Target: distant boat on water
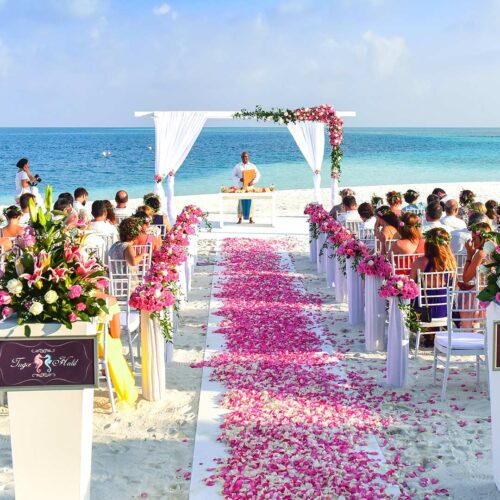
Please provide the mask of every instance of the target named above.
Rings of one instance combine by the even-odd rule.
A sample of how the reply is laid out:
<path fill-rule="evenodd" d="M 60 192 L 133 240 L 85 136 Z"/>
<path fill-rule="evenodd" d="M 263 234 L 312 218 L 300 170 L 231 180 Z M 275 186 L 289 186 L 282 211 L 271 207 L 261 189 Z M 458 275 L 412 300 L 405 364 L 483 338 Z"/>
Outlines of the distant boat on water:
<path fill-rule="evenodd" d="M 102 156 L 107 157 L 108 157 L 112 156 L 112 152 L 108 150 L 102 151 Z"/>

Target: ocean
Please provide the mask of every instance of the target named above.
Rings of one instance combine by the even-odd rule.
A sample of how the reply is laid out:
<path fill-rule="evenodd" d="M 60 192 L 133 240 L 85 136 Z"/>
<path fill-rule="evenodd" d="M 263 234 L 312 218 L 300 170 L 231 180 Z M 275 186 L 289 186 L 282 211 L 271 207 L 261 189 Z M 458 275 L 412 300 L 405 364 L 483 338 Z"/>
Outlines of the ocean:
<path fill-rule="evenodd" d="M 86 187 L 92 199 L 113 199 L 117 189 L 127 189 L 131 198 L 140 197 L 154 187 L 154 128 L 0 128 L 0 163 L 2 170 L 0 181 L 0 204 L 13 202 L 15 191 L 16 160 L 24 156 L 29 158 L 33 171 L 44 179 L 39 188 L 52 183 L 55 193 L 71 191 L 80 186 Z M 345 186 L 433 182 L 463 182 L 465 187 L 468 181 L 500 181 L 500 128 L 347 128 L 344 133 L 342 172 L 341 184 Z M 311 172 L 287 129 L 283 127 L 235 127 L 227 128 L 205 127 L 176 176 L 176 195 L 217 193 L 222 185 L 231 185 L 231 170 L 240 159 L 241 151 L 248 150 L 251 156 L 250 161 L 257 165 L 262 175 L 260 185 L 267 186 L 273 184 L 279 189 L 312 188 Z M 329 186 L 329 146 L 325 150 L 322 185 Z M 110 151 L 112 156 L 104 157 L 102 151 Z"/>

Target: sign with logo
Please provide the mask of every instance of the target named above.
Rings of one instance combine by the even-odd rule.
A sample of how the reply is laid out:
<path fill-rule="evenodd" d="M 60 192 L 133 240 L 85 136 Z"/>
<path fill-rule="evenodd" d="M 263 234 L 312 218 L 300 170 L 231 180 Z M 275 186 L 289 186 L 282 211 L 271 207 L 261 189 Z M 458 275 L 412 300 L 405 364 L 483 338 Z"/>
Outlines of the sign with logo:
<path fill-rule="evenodd" d="M 97 340 L 95 336 L 81 336 L 83 337 L 51 338 L 43 337 L 26 339 L 20 338 L 0 338 L 0 390 L 8 391 L 17 390 L 39 390 L 71 389 L 97 387 L 98 378 L 97 373 Z"/>
<path fill-rule="evenodd" d="M 493 365 L 492 369 L 495 371 L 500 369 L 500 321 L 493 322 Z"/>

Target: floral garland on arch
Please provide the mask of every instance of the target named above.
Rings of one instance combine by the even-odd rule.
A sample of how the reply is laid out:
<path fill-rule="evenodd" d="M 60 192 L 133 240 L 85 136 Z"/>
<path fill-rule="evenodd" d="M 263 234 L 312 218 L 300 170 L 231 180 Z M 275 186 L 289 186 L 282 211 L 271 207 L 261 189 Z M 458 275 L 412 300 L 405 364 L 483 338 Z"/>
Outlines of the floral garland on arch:
<path fill-rule="evenodd" d="M 342 118 L 336 115 L 336 110 L 330 105 L 326 104 L 310 108 L 299 108 L 294 110 L 281 108 L 272 108 L 268 111 L 257 105 L 254 111 L 243 109 L 233 115 L 233 119 L 253 119 L 265 121 L 272 121 L 279 124 L 295 123 L 299 121 L 313 121 L 325 123 L 328 127 L 329 141 L 332 148 L 330 156 L 331 164 L 331 178 L 339 178 L 341 173 L 341 162 L 343 155 L 341 146 L 343 135 L 343 122 Z"/>

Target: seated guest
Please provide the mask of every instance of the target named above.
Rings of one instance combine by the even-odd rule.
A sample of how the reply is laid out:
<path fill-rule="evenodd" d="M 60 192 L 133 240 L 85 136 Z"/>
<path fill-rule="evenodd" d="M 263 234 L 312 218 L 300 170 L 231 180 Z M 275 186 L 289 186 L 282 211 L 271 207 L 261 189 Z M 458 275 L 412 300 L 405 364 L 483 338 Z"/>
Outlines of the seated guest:
<path fill-rule="evenodd" d="M 473 202 L 469 204 L 469 217 L 472 211 L 473 212 L 477 212 L 486 215 L 487 213 L 487 209 L 485 205 L 481 202 Z"/>
<path fill-rule="evenodd" d="M 391 211 L 389 206 L 381 206 L 376 213 L 377 216 L 375 228 L 375 236 L 379 243 L 379 247 L 382 254 L 385 255 L 390 250 L 387 246 L 387 241 L 399 238 L 399 218 Z"/>
<path fill-rule="evenodd" d="M 25 193 L 19 197 L 19 203 L 22 213 L 20 220 L 20 225 L 26 225 L 30 221 L 29 206 L 29 200 L 32 199 L 36 207 L 36 198 L 33 194 L 29 193 Z"/>
<path fill-rule="evenodd" d="M 445 204 L 445 209 L 446 215 L 441 218 L 441 223 L 446 226 L 446 229 L 450 232 L 455 230 L 462 229 L 466 228 L 466 223 L 462 219 L 458 218 L 458 211 L 459 207 L 457 201 L 453 199 L 448 199 Z"/>
<path fill-rule="evenodd" d="M 391 191 L 386 194 L 386 199 L 391 211 L 398 217 L 400 217 L 402 212 L 401 208 L 402 204 L 402 194 L 396 191 Z"/>
<path fill-rule="evenodd" d="M 402 215 L 400 219 L 399 230 L 400 238 L 393 243 L 391 251 L 395 254 L 405 254 L 403 255 L 423 253 L 425 242 L 420 229 L 421 224 L 418 215 L 408 212 Z"/>
<path fill-rule="evenodd" d="M 412 189 L 408 189 L 404 194 L 403 197 L 407 205 L 402 208 L 403 211 L 412 210 L 419 210 L 425 208 L 423 204 L 421 203 L 416 204 L 419 197 L 420 196 L 418 192 Z"/>
<path fill-rule="evenodd" d="M 14 238 L 24 232 L 24 227 L 20 223 L 22 212 L 20 208 L 16 205 L 12 205 L 5 209 L 4 209 L 3 213 L 7 221 L 7 225 L 0 229 L 0 236 L 6 238 Z"/>
<path fill-rule="evenodd" d="M 348 221 L 362 221 L 358 213 L 358 208 L 356 200 L 354 196 L 345 196 L 342 201 L 342 212 L 338 214 L 337 220 L 342 224 Z"/>
<path fill-rule="evenodd" d="M 343 206 L 342 202 L 340 204 L 334 205 L 330 211 L 330 216 L 335 218 L 336 219 L 337 219 L 339 212 L 340 214 L 343 210 Z M 343 200 L 344 197 L 349 196 L 355 196 L 355 192 L 351 189 L 349 188 L 345 188 L 341 190 L 339 194 L 340 194 L 341 200 Z"/>
<path fill-rule="evenodd" d="M 469 209 L 469 205 L 475 201 L 475 194 L 470 190 L 462 190 L 459 195 L 459 203 L 460 207 L 458 216 L 463 219 L 466 219 Z"/>
<path fill-rule="evenodd" d="M 66 197 L 59 197 L 54 204 L 53 208 L 55 211 L 64 212 L 67 216 L 73 213 L 77 214 L 73 211 L 72 202 Z"/>
<path fill-rule="evenodd" d="M 118 232 L 115 226 L 114 226 L 107 221 L 107 213 L 106 204 L 105 200 L 98 200 L 93 202 L 91 210 L 93 219 L 90 223 L 90 229 L 98 233 L 111 236 L 113 241 L 113 242 L 118 240 Z"/>
<path fill-rule="evenodd" d="M 151 219 L 146 211 L 142 211 L 138 209 L 134 214 L 134 218 L 138 219 L 142 222 L 142 226 L 139 234 L 134 241 L 134 245 L 142 245 L 151 244 L 153 251 L 161 247 L 162 243 L 161 237 L 158 236 L 149 232 Z"/>
<path fill-rule="evenodd" d="M 152 225 L 164 225 L 168 231 L 171 227 L 170 222 L 167 216 L 160 213 L 160 208 L 161 206 L 160 201 L 158 196 L 151 193 L 144 196 L 143 200 L 145 205 L 150 207 L 153 210 L 154 214 L 152 221 Z"/>
<path fill-rule="evenodd" d="M 114 211 L 115 215 L 119 217 L 128 217 L 132 216 L 133 210 L 126 206 L 129 200 L 127 191 L 121 190 L 116 193 L 115 197 L 116 207 Z"/>
<path fill-rule="evenodd" d="M 139 236 L 142 226 L 141 221 L 133 217 L 127 218 L 122 221 L 119 226 L 119 237 L 120 241 L 116 242 L 110 247 L 108 255 L 110 259 L 126 260 L 130 266 L 137 266 L 145 258 L 145 254 L 137 255 L 133 247 L 135 239 Z"/>
<path fill-rule="evenodd" d="M 439 199 L 439 201 L 445 201 L 445 199 L 447 196 L 445 190 L 441 189 L 443 188 L 436 187 L 432 192 L 432 194 L 437 196 Z"/>
<path fill-rule="evenodd" d="M 371 203 L 375 210 L 376 209 L 380 207 L 383 206 L 383 198 L 378 196 L 374 194 L 371 198 Z"/>
<path fill-rule="evenodd" d="M 494 200 L 488 200 L 485 204 L 487 211 L 486 215 L 490 219 L 492 228 L 496 228 L 498 223 L 498 216 L 497 211 L 498 205 L 496 201 Z"/>
<path fill-rule="evenodd" d="M 425 221 L 422 226 L 422 232 L 425 233 L 430 230 L 436 228 L 444 228 L 446 231 L 446 227 L 441 223 L 441 219 L 443 214 L 443 210 L 439 201 L 432 201 L 426 208 L 425 217 Z"/>
<path fill-rule="evenodd" d="M 363 230 L 368 229 L 374 230 L 376 221 L 375 212 L 374 207 L 369 202 L 365 202 L 358 206 L 358 213 L 362 221 L 359 228 Z"/>
<path fill-rule="evenodd" d="M 89 195 L 86 189 L 82 187 L 80 187 L 74 190 L 74 198 L 73 207 L 78 213 L 82 210 L 88 214 L 88 218 L 90 219 L 90 214 L 88 210 L 85 206 Z"/>
<path fill-rule="evenodd" d="M 106 219 L 108 222 L 114 226 L 117 226 L 117 222 L 115 214 L 115 209 L 112 204 L 109 200 L 104 200 L 106 207 L 107 214 Z"/>
<path fill-rule="evenodd" d="M 476 286 L 476 276 L 479 266 L 485 263 L 488 256 L 483 248 L 486 241 L 482 234 L 491 232 L 491 228 L 488 223 L 484 222 L 472 225 L 471 239 L 465 242 L 466 255 L 466 259 L 463 271 L 462 280 L 458 284 L 459 290 L 473 290 Z M 460 328 L 474 328 L 471 314 L 466 311 L 461 311 L 460 318 L 471 319 L 468 321 L 460 321 Z M 464 297 L 465 303 L 465 309 L 469 308 L 470 301 L 475 299 L 475 293 Z"/>
<path fill-rule="evenodd" d="M 471 228 L 476 225 L 482 223 L 488 223 L 488 218 L 484 214 L 476 213 L 472 213 L 468 220 L 468 224 L 467 228 L 463 229 L 457 230 L 452 231 L 451 247 L 454 254 L 456 255 L 461 253 L 465 253 L 465 242 L 471 239 Z"/>

